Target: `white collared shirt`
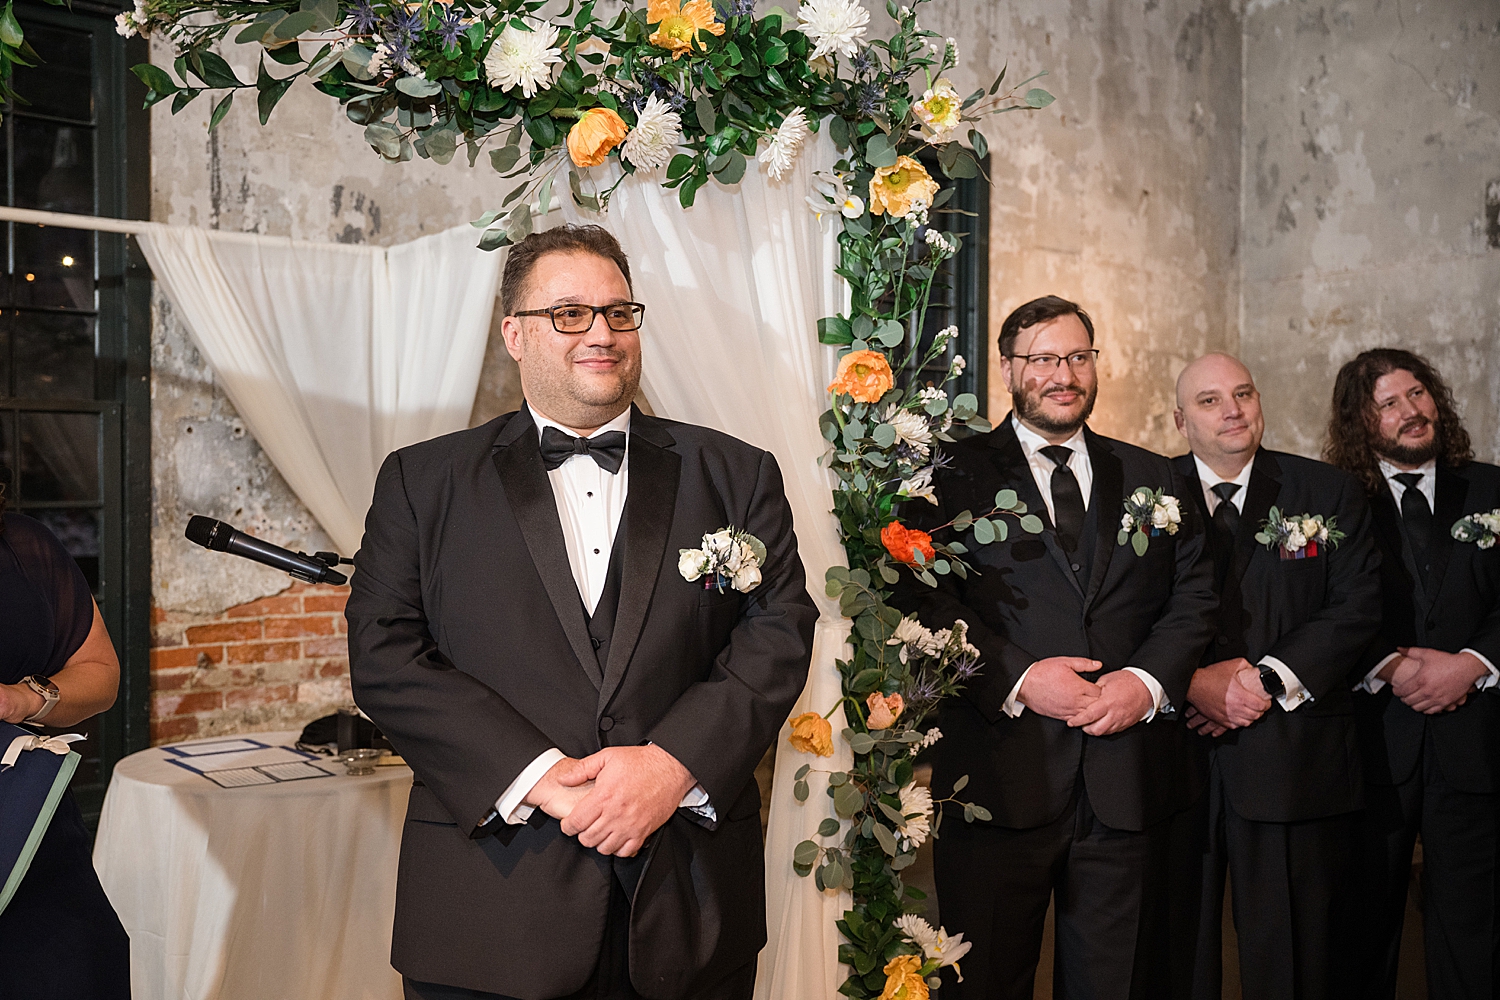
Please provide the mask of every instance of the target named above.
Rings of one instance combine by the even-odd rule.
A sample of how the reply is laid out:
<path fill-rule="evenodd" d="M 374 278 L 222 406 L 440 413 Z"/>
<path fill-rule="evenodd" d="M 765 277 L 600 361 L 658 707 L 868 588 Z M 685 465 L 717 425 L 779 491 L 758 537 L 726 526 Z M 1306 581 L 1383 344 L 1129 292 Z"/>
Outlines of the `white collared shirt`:
<path fill-rule="evenodd" d="M 1194 454 L 1194 461 L 1210 518 L 1222 501 L 1212 488 L 1226 482 L 1235 484 L 1240 487 L 1229 499 L 1242 515 L 1254 464 L 1252 457 L 1233 478 L 1222 477 Z M 1283 710 L 1290 712 L 1315 700 L 1294 672 L 1277 657 L 1267 655 L 1258 660 L 1258 665 L 1271 667 L 1282 680 L 1284 692 L 1276 698 Z"/>
<path fill-rule="evenodd" d="M 1055 524 L 1055 509 L 1051 488 L 1052 474 L 1057 465 L 1041 451 L 1052 444 L 1020 421 L 1013 412 L 1011 419 L 1018 439 L 1051 520 Z M 1068 464 L 1078 482 L 1085 509 L 1090 505 L 1093 473 L 1083 428 L 1061 444 L 1074 452 Z M 1142 721 L 1149 722 L 1160 711 L 1171 708 L 1161 683 L 1145 670 L 1130 665 L 1124 668 L 1142 680 L 1154 702 Z M 1018 700 L 1020 689 L 1030 671 L 1029 666 L 1015 684 L 1002 706 L 1002 710 L 1011 718 L 1019 717 L 1026 709 Z"/>

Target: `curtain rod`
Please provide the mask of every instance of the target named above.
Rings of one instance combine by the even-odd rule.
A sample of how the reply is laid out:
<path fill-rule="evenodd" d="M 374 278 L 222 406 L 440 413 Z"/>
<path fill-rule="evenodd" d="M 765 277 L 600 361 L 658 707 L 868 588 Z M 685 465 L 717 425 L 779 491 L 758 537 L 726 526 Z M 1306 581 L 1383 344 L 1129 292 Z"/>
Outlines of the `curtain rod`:
<path fill-rule="evenodd" d="M 152 224 L 145 221 L 116 219 L 85 215 L 70 214 L 0 206 L 0 220 L 54 227 L 129 234 L 137 234 L 147 231 Z"/>

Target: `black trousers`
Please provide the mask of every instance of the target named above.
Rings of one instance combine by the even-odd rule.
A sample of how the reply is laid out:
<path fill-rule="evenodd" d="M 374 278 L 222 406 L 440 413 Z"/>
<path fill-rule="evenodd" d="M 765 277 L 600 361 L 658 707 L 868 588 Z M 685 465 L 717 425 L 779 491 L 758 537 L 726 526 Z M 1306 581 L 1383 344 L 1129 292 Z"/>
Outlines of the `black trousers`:
<path fill-rule="evenodd" d="M 1232 886 L 1232 910 L 1238 945 L 1242 996 L 1247 1000 L 1325 1000 L 1352 995 L 1353 918 L 1356 896 L 1352 850 L 1357 813 L 1289 823 L 1253 821 L 1238 815 L 1228 801 L 1216 762 L 1211 766 L 1204 841 L 1199 858 L 1202 882 L 1192 992 L 1194 1000 L 1219 1000 L 1222 980 L 1222 921 L 1226 871 Z"/>
<path fill-rule="evenodd" d="M 1368 806 L 1359 831 L 1363 892 L 1360 937 L 1364 945 L 1360 996 L 1372 1000 L 1390 1000 L 1395 996 L 1397 968 L 1414 844 L 1419 832 L 1423 844 L 1422 903 L 1426 970 L 1429 996 L 1446 1000 L 1492 1000 L 1500 987 L 1500 924 L 1497 920 L 1497 856 L 1500 852 L 1497 824 L 1500 795 L 1465 792 L 1454 788 L 1444 776 L 1428 734 L 1414 775 L 1402 785 L 1367 787 Z"/>
<path fill-rule="evenodd" d="M 1054 996 L 1074 1000 L 1104 1000 L 1162 996 L 1161 980 L 1166 968 L 1165 898 L 1166 826 L 1140 833 L 1109 828 L 1094 815 L 1080 775 L 1073 805 L 1049 825 L 1025 830 L 966 824 L 957 816 L 944 823 L 934 849 L 935 878 L 942 924 L 974 945 L 962 963 L 963 983 L 944 981 L 944 1000 L 1031 1000 L 1049 900 L 1055 895 Z"/>
<path fill-rule="evenodd" d="M 558 1000 L 644 1000 L 631 984 L 629 972 L 629 927 L 631 912 L 629 898 L 617 877 L 613 883 L 603 942 L 595 971 L 582 989 Z M 404 1000 L 515 1000 L 504 995 L 417 981 L 403 977 Z M 715 986 L 694 996 L 691 1000 L 751 1000 L 757 963 L 751 962 Z M 535 960 L 546 961 L 545 956 L 537 956 Z M 503 942 L 497 942 L 497 947 L 503 947 Z"/>

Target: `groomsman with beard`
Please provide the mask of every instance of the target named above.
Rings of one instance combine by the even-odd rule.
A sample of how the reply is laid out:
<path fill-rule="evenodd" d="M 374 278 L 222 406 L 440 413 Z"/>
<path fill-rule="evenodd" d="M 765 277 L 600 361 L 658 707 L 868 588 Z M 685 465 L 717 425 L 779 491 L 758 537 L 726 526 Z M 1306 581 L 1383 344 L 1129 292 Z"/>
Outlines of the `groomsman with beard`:
<path fill-rule="evenodd" d="M 1185 706 L 1190 677 L 1213 631 L 1212 572 L 1199 519 L 1186 515 L 1177 530 L 1152 536 L 1142 555 L 1116 542 L 1126 498 L 1143 486 L 1180 500 L 1188 487 L 1165 458 L 1095 433 L 1086 426 L 1098 388 L 1092 322 L 1077 305 L 1050 295 L 1021 306 L 1005 320 L 1000 337 L 1001 366 L 1016 409 L 991 432 L 948 447 L 950 463 L 936 474 L 939 507 L 903 511 L 920 525 L 943 526 L 966 508 L 978 515 L 991 510 L 998 490 L 1013 489 L 1046 524 L 1041 536 L 1024 534 L 1012 521 L 1008 541 L 981 546 L 965 531 L 974 570 L 966 579 L 946 574 L 935 591 L 914 583 L 897 597 L 934 629 L 963 618 L 985 664 L 960 697 L 943 703 L 939 722 L 945 737 L 933 750 L 934 788 L 947 789 L 964 773 L 972 778 L 963 796 L 989 808 L 993 822 L 968 824 L 949 818 L 935 847 L 935 874 L 942 920 L 974 943 L 961 982 L 944 986 L 945 997 L 1030 1000 L 1049 899 L 1056 902 L 1055 997 L 1159 997 L 1165 970 L 1166 833 L 1170 818 L 1194 799 L 1184 728 L 1174 710 Z"/>
<path fill-rule="evenodd" d="M 1496 915 L 1500 746 L 1500 550 L 1454 539 L 1452 529 L 1464 516 L 1500 510 L 1500 467 L 1475 461 L 1447 383 L 1423 358 L 1404 350 L 1381 349 L 1364 352 L 1341 368 L 1335 386 L 1325 457 L 1358 477 L 1371 497 L 1376 537 L 1382 553 L 1383 627 L 1356 676 L 1355 705 L 1366 767 L 1368 808 L 1360 825 L 1362 874 L 1366 893 L 1359 930 L 1364 950 L 1360 997 L 1393 998 L 1414 842 L 1420 833 L 1422 845 L 1422 904 L 1428 986 L 1431 997 L 1489 1000 L 1500 990 L 1500 926 Z"/>
<path fill-rule="evenodd" d="M 1230 874 L 1242 993 L 1246 1000 L 1318 999 L 1345 994 L 1354 896 L 1349 849 L 1363 792 L 1348 677 L 1379 627 L 1380 583 L 1365 494 L 1354 477 L 1327 464 L 1262 448 L 1264 420 L 1253 376 L 1236 358 L 1211 353 L 1189 364 L 1178 377 L 1175 422 L 1192 452 L 1173 460 L 1199 515 L 1210 524 L 1216 585 L 1220 598 L 1219 627 L 1187 689 L 1186 722 L 1205 738 L 1208 773 L 1207 836 L 1200 854 L 1174 860 L 1201 868 L 1184 872 L 1188 885 L 1201 876 L 1199 932 L 1192 995 L 1198 1000 L 1217 1000 L 1221 991 L 1221 930 L 1226 868 Z M 1255 539 L 1273 507 L 1287 518 L 1319 515 L 1346 535 L 1340 542 L 1308 545 L 1299 557 Z"/>

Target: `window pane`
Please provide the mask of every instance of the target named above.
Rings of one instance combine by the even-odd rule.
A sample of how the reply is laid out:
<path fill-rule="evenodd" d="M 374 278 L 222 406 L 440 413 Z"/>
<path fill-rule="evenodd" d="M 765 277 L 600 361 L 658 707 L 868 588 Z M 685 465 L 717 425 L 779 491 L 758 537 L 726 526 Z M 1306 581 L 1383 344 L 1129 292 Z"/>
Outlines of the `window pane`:
<path fill-rule="evenodd" d="M 30 105 L 20 105 L 19 110 L 89 121 L 93 120 L 92 70 L 92 39 L 89 33 L 31 22 L 20 10 L 25 38 L 38 53 L 44 54 L 45 62 L 37 67 L 15 66 L 14 88 Z"/>
<path fill-rule="evenodd" d="M 0 485 L 3 489 L 8 502 L 13 502 L 17 499 L 15 475 L 16 463 L 14 455 L 14 413 L 9 411 L 0 411 Z"/>
<path fill-rule="evenodd" d="M 65 548 L 78 564 L 94 593 L 98 593 L 100 542 L 100 513 L 96 510 L 39 509 L 28 511 L 28 515 L 45 524 L 59 539 Z"/>
<path fill-rule="evenodd" d="M 21 311 L 12 315 L 12 326 L 15 345 L 16 395 L 21 397 L 94 399 L 95 349 L 95 317 L 41 312 Z"/>
<path fill-rule="evenodd" d="M 93 248 L 95 235 L 90 231 L 19 225 L 15 229 L 16 245 L 14 287 L 14 304 L 87 310 L 95 309 Z"/>
<path fill-rule="evenodd" d="M 58 501 L 99 502 L 99 453 L 100 417 L 94 414 L 37 412 L 22 412 L 19 417 L 20 499 L 24 502 Z"/>
<path fill-rule="evenodd" d="M 16 207 L 82 214 L 94 214 L 93 129 L 17 117 L 14 122 L 15 142 L 14 182 Z"/>

